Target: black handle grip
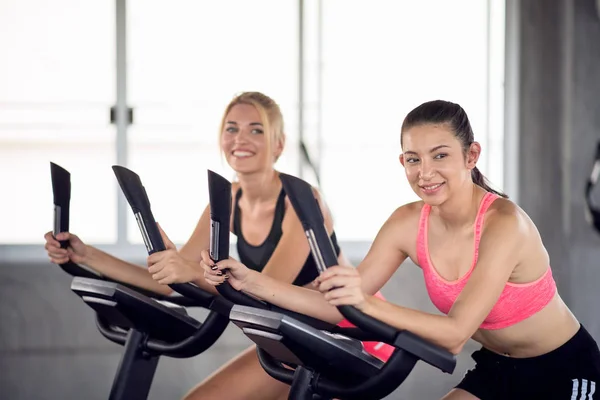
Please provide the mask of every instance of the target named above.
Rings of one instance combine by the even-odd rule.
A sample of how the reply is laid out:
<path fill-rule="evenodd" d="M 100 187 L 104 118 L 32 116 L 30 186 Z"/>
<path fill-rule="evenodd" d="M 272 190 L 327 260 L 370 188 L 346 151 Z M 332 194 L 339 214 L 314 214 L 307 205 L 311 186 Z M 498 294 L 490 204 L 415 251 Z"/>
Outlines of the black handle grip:
<path fill-rule="evenodd" d="M 54 209 L 54 222 L 53 233 L 55 237 L 60 233 L 69 231 L 71 186 L 70 174 L 67 170 L 56 164 L 51 162 L 50 164 L 51 170 L 51 177 L 53 193 Z M 60 243 L 62 248 L 68 248 L 68 241 L 64 240 L 63 239 Z"/>
<path fill-rule="evenodd" d="M 70 212 L 71 184 L 70 179 L 71 175 L 69 171 L 54 163 L 50 162 L 52 190 L 53 192 L 54 214 L 54 219 L 53 234 L 55 238 L 60 232 L 69 232 Z M 100 279 L 100 275 L 86 269 L 71 261 L 59 265 L 65 272 L 73 276 Z M 69 244 L 68 239 L 59 241 L 62 249 L 67 248 Z"/>

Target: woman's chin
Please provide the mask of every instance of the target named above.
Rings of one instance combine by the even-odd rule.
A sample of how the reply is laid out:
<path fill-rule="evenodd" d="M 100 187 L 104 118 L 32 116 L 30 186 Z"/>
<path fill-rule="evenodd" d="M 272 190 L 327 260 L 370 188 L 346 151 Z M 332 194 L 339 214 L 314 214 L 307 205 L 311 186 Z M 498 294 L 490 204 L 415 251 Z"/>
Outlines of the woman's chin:
<path fill-rule="evenodd" d="M 447 199 L 447 196 L 443 195 L 426 195 L 420 192 L 417 192 L 417 194 L 422 201 L 426 204 L 433 207 L 434 206 L 439 206 L 443 204 Z"/>

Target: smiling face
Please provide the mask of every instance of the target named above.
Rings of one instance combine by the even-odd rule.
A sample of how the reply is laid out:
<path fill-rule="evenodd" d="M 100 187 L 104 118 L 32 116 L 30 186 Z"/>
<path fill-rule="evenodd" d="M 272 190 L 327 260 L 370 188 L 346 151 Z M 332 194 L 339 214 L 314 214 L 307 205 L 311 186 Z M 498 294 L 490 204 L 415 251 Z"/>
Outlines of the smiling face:
<path fill-rule="evenodd" d="M 404 167 L 407 178 L 414 192 L 424 201 L 432 206 L 442 204 L 454 193 L 461 190 L 468 184 L 472 184 L 471 171 L 475 166 L 480 152 L 480 145 L 474 141 L 466 151 L 450 128 L 445 124 L 419 124 L 406 129 L 402 134 L 402 153 L 400 157 L 400 161 Z"/>
<path fill-rule="evenodd" d="M 283 147 L 281 141 L 276 141 L 272 146 L 270 140 L 274 136 L 269 137 L 268 126 L 264 123 L 260 113 L 256 107 L 250 104 L 241 103 L 233 106 L 226 115 L 223 122 L 223 130 L 221 134 L 221 147 L 229 165 L 238 173 L 254 173 L 268 168 L 272 168 L 275 161 L 281 153 Z"/>

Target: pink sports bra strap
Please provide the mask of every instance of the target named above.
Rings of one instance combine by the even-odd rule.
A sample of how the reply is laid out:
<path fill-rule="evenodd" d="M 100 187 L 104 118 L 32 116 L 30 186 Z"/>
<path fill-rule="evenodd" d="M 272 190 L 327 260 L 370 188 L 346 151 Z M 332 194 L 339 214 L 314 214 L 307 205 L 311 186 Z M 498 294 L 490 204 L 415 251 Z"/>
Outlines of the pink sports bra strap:
<path fill-rule="evenodd" d="M 427 236 L 427 226 L 429 213 L 431 208 L 428 204 L 424 204 L 422 208 L 420 216 L 418 233 L 417 238 L 417 260 L 419 264 L 422 268 L 428 268 L 428 257 L 426 244 Z"/>
<path fill-rule="evenodd" d="M 423 267 L 424 266 L 429 267 L 428 262 L 428 249 L 426 244 L 428 227 L 428 220 L 431 208 L 429 204 L 424 204 L 421 211 L 419 223 L 419 227 L 417 239 L 417 256 L 419 264 Z M 497 194 L 491 192 L 487 192 L 484 196 L 481 202 L 476 219 L 474 231 L 475 237 L 475 251 L 476 253 L 473 259 L 473 265 L 475 265 L 477 261 L 477 256 L 482 230 L 484 219 L 484 215 L 495 199 L 499 197 Z"/>
<path fill-rule="evenodd" d="M 482 200 L 476 219 L 475 226 L 474 237 L 475 235 L 475 255 L 473 259 L 473 263 L 472 268 L 477 263 L 479 248 L 479 244 L 481 239 L 483 223 L 485 214 L 488 209 L 496 198 L 500 197 L 493 192 L 487 192 Z"/>

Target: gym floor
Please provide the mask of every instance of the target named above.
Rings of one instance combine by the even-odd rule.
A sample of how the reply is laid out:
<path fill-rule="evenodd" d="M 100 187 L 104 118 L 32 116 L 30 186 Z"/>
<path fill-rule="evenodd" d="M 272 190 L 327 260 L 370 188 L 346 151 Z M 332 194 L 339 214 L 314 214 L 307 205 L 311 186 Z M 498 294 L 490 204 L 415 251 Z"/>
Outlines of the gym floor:
<path fill-rule="evenodd" d="M 0 265 L 0 372 L 0 398 L 14 400 L 47 400 L 84 398 L 88 400 L 106 400 L 123 348 L 108 341 L 97 331 L 92 310 L 70 291 L 70 278 L 60 269 L 48 263 Z M 193 386 L 251 343 L 235 326 L 230 326 L 216 344 L 205 353 L 193 359 L 174 359 L 164 358 L 160 359 L 149 400 L 179 399 Z M 454 374 L 448 375 L 426 364 L 418 363 L 404 384 L 386 399 L 419 400 L 438 399 L 460 380 L 472 363 L 470 355 L 478 346 L 470 341 L 461 354 Z M 398 271 L 394 277 L 383 289 L 384 296 L 395 303 L 430 311 L 437 312 L 426 294 L 420 269 L 407 261 Z M 203 318 L 203 310 L 193 310 L 192 315 Z"/>

